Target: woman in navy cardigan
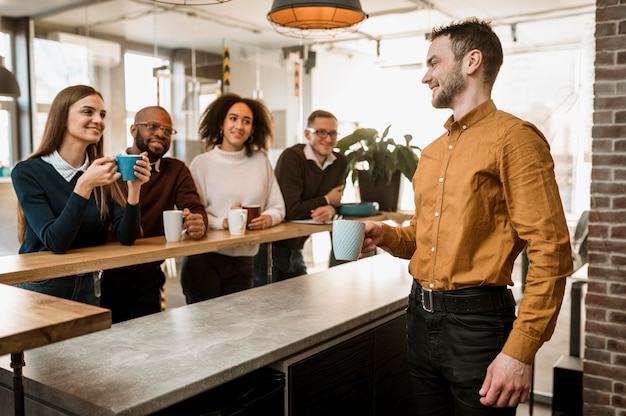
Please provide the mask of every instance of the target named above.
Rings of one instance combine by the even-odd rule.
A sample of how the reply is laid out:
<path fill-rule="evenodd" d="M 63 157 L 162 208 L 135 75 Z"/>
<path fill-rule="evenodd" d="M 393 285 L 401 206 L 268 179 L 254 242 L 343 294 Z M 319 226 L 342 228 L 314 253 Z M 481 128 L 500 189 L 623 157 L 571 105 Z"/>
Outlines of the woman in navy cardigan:
<path fill-rule="evenodd" d="M 110 227 L 118 241 L 130 246 L 140 234 L 140 215 L 139 198 L 141 185 L 149 180 L 151 169 L 146 155 L 135 164 L 135 175 L 138 180 L 128 181 L 125 187 L 121 182 L 114 156 L 103 156 L 103 136 L 106 112 L 102 95 L 91 86 L 75 85 L 64 89 L 57 95 L 52 103 L 39 148 L 27 159 L 17 164 L 11 174 L 19 205 L 18 237 L 21 243 L 19 254 L 48 250 L 61 254 L 69 249 L 104 244 Z M 99 283 L 100 275 L 96 272 L 16 285 L 22 288 L 95 305 L 99 305 Z"/>

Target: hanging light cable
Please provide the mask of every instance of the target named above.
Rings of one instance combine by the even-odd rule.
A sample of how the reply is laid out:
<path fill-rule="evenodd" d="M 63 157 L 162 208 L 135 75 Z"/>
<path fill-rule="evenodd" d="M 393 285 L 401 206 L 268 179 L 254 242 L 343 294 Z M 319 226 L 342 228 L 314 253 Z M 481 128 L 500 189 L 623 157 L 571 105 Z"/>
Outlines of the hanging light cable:
<path fill-rule="evenodd" d="M 20 94 L 20 89 L 17 81 L 13 73 L 8 70 L 4 65 L 4 57 L 0 55 L 0 96 L 5 96 L 18 97 Z"/>
<path fill-rule="evenodd" d="M 335 36 L 342 33 L 351 33 L 356 31 L 360 23 L 367 18 L 367 14 L 363 11 L 359 0 L 342 0 L 333 2 L 320 0 L 274 0 L 272 7 L 267 16 L 277 32 L 289 36 L 300 37 Z"/>

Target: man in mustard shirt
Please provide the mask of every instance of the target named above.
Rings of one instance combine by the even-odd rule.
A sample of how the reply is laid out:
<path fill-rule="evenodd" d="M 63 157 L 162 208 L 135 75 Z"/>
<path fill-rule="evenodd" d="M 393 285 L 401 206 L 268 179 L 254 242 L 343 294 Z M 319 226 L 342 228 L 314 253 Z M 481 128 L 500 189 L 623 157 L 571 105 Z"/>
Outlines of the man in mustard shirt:
<path fill-rule="evenodd" d="M 454 112 L 445 124 L 446 132 L 423 150 L 419 166 L 413 179 L 415 212 L 409 226 L 395 228 L 381 223 L 367 222 L 363 253 L 368 254 L 378 246 L 398 257 L 410 258 L 409 269 L 414 280 L 407 311 L 409 366 L 414 397 L 419 415 L 514 415 L 516 405 L 528 399 L 531 381 L 531 364 L 538 349 L 552 335 L 563 298 L 566 277 L 573 271 L 569 234 L 554 174 L 554 165 L 547 140 L 534 125 L 497 109 L 491 98 L 491 90 L 503 60 L 501 43 L 487 22 L 469 19 L 433 30 L 427 58 L 428 69 L 422 80 L 432 90 L 432 103 L 435 108 L 449 108 Z M 508 286 L 513 285 L 511 274 L 515 260 L 527 244 L 530 263 L 525 291 L 516 316 L 514 298 Z"/>

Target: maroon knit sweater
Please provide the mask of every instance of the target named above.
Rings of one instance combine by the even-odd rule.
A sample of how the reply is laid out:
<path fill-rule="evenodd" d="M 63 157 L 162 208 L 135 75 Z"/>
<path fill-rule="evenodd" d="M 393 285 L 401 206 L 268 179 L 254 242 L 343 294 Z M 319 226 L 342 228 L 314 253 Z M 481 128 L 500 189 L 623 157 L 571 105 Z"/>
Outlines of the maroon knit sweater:
<path fill-rule="evenodd" d="M 173 158 L 166 157 L 161 159 L 159 170 L 152 168 L 150 180 L 142 186 L 140 197 L 142 237 L 164 236 L 162 212 L 169 209 L 182 209 L 187 208 L 193 213 L 200 213 L 203 217 L 208 230 L 208 221 L 206 211 L 197 192 L 195 183 L 188 168 L 183 161 Z M 130 266 L 124 270 L 134 269 L 138 271 L 160 267 L 161 262 L 154 262 L 140 265 Z M 105 276 L 110 276 L 115 273 L 115 269 L 106 271 Z"/>

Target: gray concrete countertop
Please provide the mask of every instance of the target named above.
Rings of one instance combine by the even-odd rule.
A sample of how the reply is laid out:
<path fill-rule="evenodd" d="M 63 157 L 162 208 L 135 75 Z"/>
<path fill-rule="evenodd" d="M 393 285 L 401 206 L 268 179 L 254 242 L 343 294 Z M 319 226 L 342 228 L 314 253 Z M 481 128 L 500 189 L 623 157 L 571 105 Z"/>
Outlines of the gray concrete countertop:
<path fill-rule="evenodd" d="M 110 329 L 25 352 L 24 385 L 27 398 L 33 396 L 73 413 L 95 415 L 144 415 L 164 408 L 257 369 L 318 345 L 400 310 L 406 306 L 412 280 L 407 271 L 407 261 L 381 254 L 376 256 L 334 267 L 319 273 L 308 275 L 113 325 Z M 11 387 L 11 371 L 8 356 L 0 357 L 0 383 Z"/>

